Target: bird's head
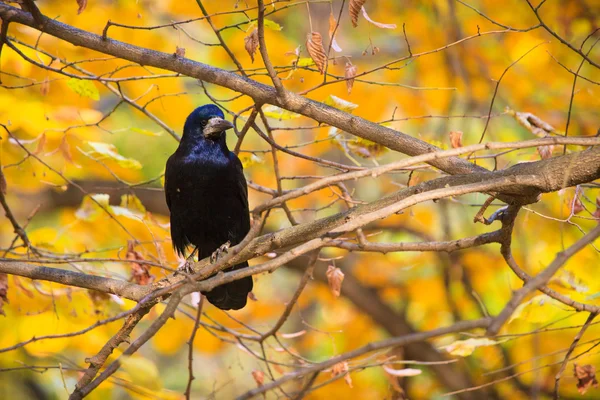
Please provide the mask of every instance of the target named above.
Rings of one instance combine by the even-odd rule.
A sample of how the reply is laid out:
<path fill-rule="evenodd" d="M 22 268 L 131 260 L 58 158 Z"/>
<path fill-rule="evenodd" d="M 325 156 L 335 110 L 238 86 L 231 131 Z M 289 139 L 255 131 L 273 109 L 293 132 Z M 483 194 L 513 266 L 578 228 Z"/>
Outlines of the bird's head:
<path fill-rule="evenodd" d="M 184 127 L 184 135 L 193 138 L 203 138 L 215 141 L 218 141 L 223 138 L 226 130 L 233 128 L 233 124 L 226 120 L 223 113 L 220 108 L 212 104 L 208 104 L 197 108 L 187 117 Z"/>

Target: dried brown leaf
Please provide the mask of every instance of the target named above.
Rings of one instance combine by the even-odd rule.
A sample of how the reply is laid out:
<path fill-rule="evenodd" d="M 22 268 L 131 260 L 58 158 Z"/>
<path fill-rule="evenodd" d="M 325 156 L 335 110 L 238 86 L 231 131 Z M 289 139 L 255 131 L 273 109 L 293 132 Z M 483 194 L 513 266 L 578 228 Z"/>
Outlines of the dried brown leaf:
<path fill-rule="evenodd" d="M 258 370 L 254 370 L 253 372 L 252 370 L 252 375 L 255 381 L 259 387 L 263 385 L 264 383 L 264 372 Z"/>
<path fill-rule="evenodd" d="M 245 46 L 246 51 L 247 51 L 250 56 L 252 63 L 254 62 L 254 55 L 259 46 L 258 30 L 256 27 L 249 35 L 244 38 Z"/>
<path fill-rule="evenodd" d="M 560 133 L 552 126 L 533 114 L 528 112 L 517 112 L 507 107 L 505 111 L 507 114 L 513 116 L 517 121 L 517 122 L 530 131 L 530 132 L 539 137 L 546 137 L 553 133 Z"/>
<path fill-rule="evenodd" d="M 600 194 L 599 194 L 596 199 L 596 209 L 592 216 L 597 219 L 600 220 Z"/>
<path fill-rule="evenodd" d="M 6 316 L 5 312 L 3 308 L 4 304 L 8 304 L 9 303 L 7 295 L 8 289 L 8 279 L 7 274 L 4 273 L 0 273 L 0 314 Z"/>
<path fill-rule="evenodd" d="M 347 62 L 345 68 L 345 73 L 346 83 L 348 94 L 351 94 L 354 82 L 354 78 L 357 74 L 357 67 L 350 62 Z"/>
<path fill-rule="evenodd" d="M 585 209 L 580 199 L 576 194 L 571 201 L 570 206 L 570 208 L 573 214 L 577 214 L 581 212 Z"/>
<path fill-rule="evenodd" d="M 537 150 L 542 160 L 543 159 L 547 159 L 552 157 L 553 149 L 554 151 L 554 147 L 553 145 L 550 145 L 546 146 L 539 146 L 538 145 Z"/>
<path fill-rule="evenodd" d="M 332 366 L 331 373 L 332 377 L 334 377 L 345 374 L 345 378 L 344 378 L 349 387 L 351 388 L 353 387 L 352 382 L 352 380 L 350 376 L 347 362 L 340 362 Z"/>
<path fill-rule="evenodd" d="M 46 141 L 46 137 L 45 133 L 41 133 L 43 134 L 39 137 L 38 143 L 36 149 L 33 153 L 34 154 L 39 154 L 43 151 Z"/>
<path fill-rule="evenodd" d="M 46 76 L 40 86 L 40 92 L 42 96 L 46 96 L 49 93 L 50 85 L 48 76 Z"/>
<path fill-rule="evenodd" d="M 366 1 L 367 0 L 350 0 L 349 7 L 349 12 L 351 19 L 352 25 L 355 27 L 359 26 L 358 25 L 358 18 L 362 8 Z"/>
<path fill-rule="evenodd" d="M 459 148 L 463 146 L 462 141 L 463 132 L 461 131 L 451 131 L 449 134 L 452 149 L 453 148 Z"/>
<path fill-rule="evenodd" d="M 585 365 L 581 366 L 577 364 L 574 364 L 574 376 L 578 380 L 577 384 L 577 388 L 580 394 L 584 395 L 591 386 L 598 387 L 598 382 L 595 375 L 595 367 L 591 365 Z"/>
<path fill-rule="evenodd" d="M 77 13 L 80 14 L 84 11 L 87 5 L 87 0 L 77 0 L 78 8 L 78 9 Z"/>
<path fill-rule="evenodd" d="M 312 32 L 308 35 L 307 42 L 307 49 L 309 54 L 322 74 L 324 73 L 327 62 L 327 56 L 323 44 L 321 34 L 317 32 Z"/>
<path fill-rule="evenodd" d="M 70 147 L 66 139 L 66 136 L 64 136 L 58 148 L 66 161 L 72 164 L 75 164 L 71 154 Z"/>
<path fill-rule="evenodd" d="M 150 283 L 154 280 L 154 276 L 150 274 L 148 265 L 136 262 L 135 261 L 143 261 L 144 259 L 142 255 L 135 248 L 135 243 L 132 241 L 128 241 L 128 246 L 126 255 L 126 259 L 134 261 L 135 262 L 131 262 L 131 274 L 130 281 L 133 281 L 141 285 L 146 285 Z"/>
<path fill-rule="evenodd" d="M 185 48 L 177 46 L 176 47 L 175 55 L 178 57 L 185 58 Z"/>
<path fill-rule="evenodd" d="M 339 297 L 340 295 L 342 283 L 344 279 L 344 274 L 339 268 L 332 266 L 334 265 L 329 265 L 326 274 L 328 280 L 329 286 L 334 296 Z"/>
<path fill-rule="evenodd" d="M 7 192 L 7 182 L 5 177 L 3 173 L 2 167 L 0 167 L 0 191 L 4 196 Z"/>
<path fill-rule="evenodd" d="M 336 29 L 338 25 L 336 20 L 333 14 L 333 12 L 331 12 L 329 18 L 329 30 L 328 34 L 331 41 L 331 47 L 334 51 L 339 52 L 343 51 L 342 50 L 341 48 L 338 44 L 335 37 Z M 335 58 L 333 61 L 334 61 L 335 64 Z"/>

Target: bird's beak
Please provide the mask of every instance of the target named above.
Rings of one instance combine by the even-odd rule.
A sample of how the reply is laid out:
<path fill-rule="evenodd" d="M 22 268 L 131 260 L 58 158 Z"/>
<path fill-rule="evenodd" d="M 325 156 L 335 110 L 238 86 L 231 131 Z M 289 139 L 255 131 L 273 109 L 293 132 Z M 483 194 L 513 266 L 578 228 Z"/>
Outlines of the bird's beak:
<path fill-rule="evenodd" d="M 205 137 L 209 137 L 214 136 L 234 127 L 232 123 L 224 119 L 217 117 L 212 117 L 208 122 L 203 131 Z"/>

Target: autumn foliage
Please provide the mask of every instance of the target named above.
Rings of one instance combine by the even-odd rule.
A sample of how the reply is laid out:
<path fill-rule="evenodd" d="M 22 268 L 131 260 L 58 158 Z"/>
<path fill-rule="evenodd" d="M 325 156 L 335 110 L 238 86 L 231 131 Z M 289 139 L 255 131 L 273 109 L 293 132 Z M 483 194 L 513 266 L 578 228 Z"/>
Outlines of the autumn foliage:
<path fill-rule="evenodd" d="M 600 309 L 599 194 L 600 60 L 600 4 L 593 0 L 560 2 L 407 0 L 257 1 L 1 1 L 0 180 L 0 292 L 0 398 L 79 398 L 78 389 L 90 398 L 261 398 L 374 398 L 531 398 L 600 398 L 595 371 L 600 364 L 596 315 Z M 217 103 L 237 128 L 228 137 L 229 148 L 237 151 L 244 166 L 254 227 L 250 259 L 255 288 L 245 309 L 228 314 L 212 306 L 197 293 L 176 292 L 190 282 L 172 273 L 184 263 L 173 252 L 163 191 L 164 164 L 180 139 L 184 119 L 196 106 Z M 120 57 L 118 41 L 136 46 Z M 157 51 L 172 61 L 159 69 Z M 61 29 L 77 33 L 61 39 Z M 259 25 L 259 6 L 265 16 Z"/>

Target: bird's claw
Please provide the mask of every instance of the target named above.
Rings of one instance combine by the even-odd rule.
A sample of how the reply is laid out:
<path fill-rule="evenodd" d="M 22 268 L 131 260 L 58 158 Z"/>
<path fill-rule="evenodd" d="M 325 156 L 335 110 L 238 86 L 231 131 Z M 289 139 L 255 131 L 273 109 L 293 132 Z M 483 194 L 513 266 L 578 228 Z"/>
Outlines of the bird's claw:
<path fill-rule="evenodd" d="M 228 241 L 222 245 L 218 248 L 211 254 L 210 259 L 211 263 L 213 263 L 217 261 L 223 254 L 227 254 L 229 248 L 231 244 L 230 241 Z"/>
<path fill-rule="evenodd" d="M 179 265 L 175 273 L 175 274 L 180 273 L 192 275 L 195 273 L 193 266 L 194 262 L 193 257 L 193 255 L 188 258 L 184 262 Z"/>

